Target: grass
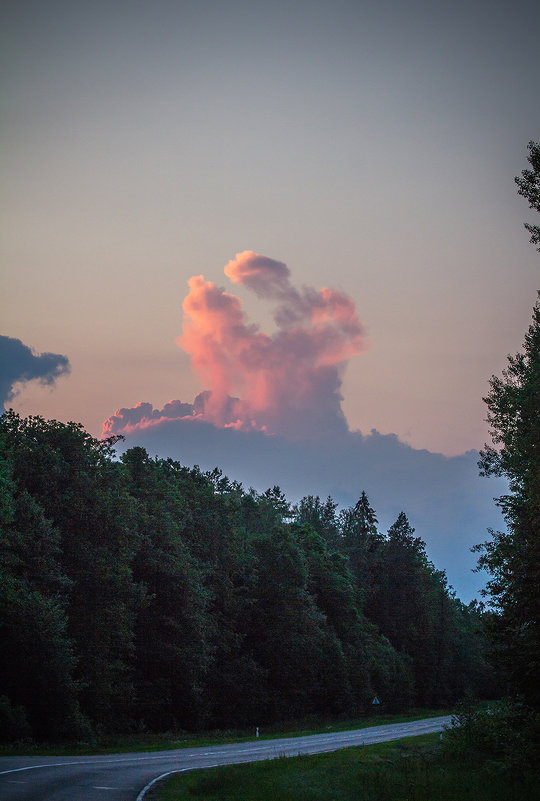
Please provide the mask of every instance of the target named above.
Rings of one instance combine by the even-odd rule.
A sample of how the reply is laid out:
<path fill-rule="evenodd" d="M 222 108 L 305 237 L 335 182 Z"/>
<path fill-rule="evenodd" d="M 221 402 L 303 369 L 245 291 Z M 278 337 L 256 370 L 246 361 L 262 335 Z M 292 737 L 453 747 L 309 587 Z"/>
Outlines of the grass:
<path fill-rule="evenodd" d="M 434 801 L 539 801 L 540 786 L 534 778 L 502 774 L 492 765 L 469 766 L 441 755 L 439 735 L 434 734 L 370 746 L 346 749 L 328 754 L 279 759 L 251 764 L 227 766 L 173 776 L 153 792 L 152 801 L 269 801 Z"/>
<path fill-rule="evenodd" d="M 254 728 L 247 730 L 212 731 L 195 734 L 183 731 L 158 734 L 145 733 L 126 735 L 110 735 L 96 738 L 91 742 L 74 742 L 61 744 L 22 742 L 0 746 L 0 756 L 28 755 L 33 756 L 65 756 L 156 751 L 250 741 L 256 738 Z M 334 732 L 380 725 L 403 722 L 449 714 L 449 710 L 415 709 L 403 714 L 372 714 L 359 718 L 331 720 L 311 718 L 306 720 L 277 724 L 260 728 L 260 739 L 274 739 L 284 737 L 305 736 L 311 734 Z"/>

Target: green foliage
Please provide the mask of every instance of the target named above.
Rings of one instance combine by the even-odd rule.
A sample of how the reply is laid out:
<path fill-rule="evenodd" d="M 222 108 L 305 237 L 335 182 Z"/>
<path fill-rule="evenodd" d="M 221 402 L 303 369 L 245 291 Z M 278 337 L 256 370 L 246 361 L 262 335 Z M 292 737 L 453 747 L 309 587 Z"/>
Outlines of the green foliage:
<path fill-rule="evenodd" d="M 482 655 L 476 646 L 478 632 L 429 561 L 403 514 L 386 537 L 378 532 L 376 516 L 364 492 L 355 507 L 337 514 L 334 501 L 308 497 L 292 510 L 278 485 L 261 494 L 230 481 L 217 469 L 208 474 L 170 460 L 151 459 L 143 448 L 132 448 L 115 460 L 111 440 L 99 443 L 78 425 L 7 413 L 0 418 L 0 634 L 4 648 L 0 671 L 5 727 L 12 737 L 84 739 L 111 734 L 263 725 L 291 718 L 362 715 L 376 693 L 387 710 L 405 708 L 422 700 L 447 703 L 457 697 L 467 682 L 482 681 Z"/>
<path fill-rule="evenodd" d="M 300 524 L 306 524 L 313 530 L 326 540 L 327 544 L 333 548 L 337 548 L 340 535 L 340 531 L 338 519 L 336 513 L 337 505 L 329 495 L 324 503 L 319 496 L 305 496 L 294 508 L 294 519 Z"/>
<path fill-rule="evenodd" d="M 481 708 L 465 701 L 460 704 L 453 719 L 451 728 L 446 730 L 443 737 L 443 749 L 445 754 L 457 761 L 473 765 L 481 763 L 499 773 L 523 773 L 534 774 L 537 769 L 540 752 L 540 716 L 521 703 L 507 699 Z"/>
<path fill-rule="evenodd" d="M 540 144 L 530 141 L 528 145 L 529 154 L 528 159 L 531 169 L 526 169 L 522 171 L 522 177 L 516 177 L 515 181 L 519 188 L 518 193 L 526 198 L 529 202 L 529 207 L 540 212 Z M 531 236 L 530 241 L 534 244 L 540 244 L 540 226 L 525 223 L 525 228 L 530 232 Z"/>
<path fill-rule="evenodd" d="M 423 541 L 416 536 L 405 514 L 401 512 L 386 537 L 377 532 L 375 515 L 364 492 L 356 508 L 342 511 L 343 532 L 339 546 L 348 556 L 364 601 L 363 608 L 367 619 L 375 624 L 391 646 L 391 651 L 384 647 L 380 639 L 375 644 L 372 662 L 372 680 L 377 691 L 391 708 L 404 708 L 409 704 L 430 705 L 434 703 L 452 703 L 473 687 L 489 692 L 492 687 L 491 672 L 481 651 L 480 616 L 477 610 L 468 609 L 454 597 L 443 572 L 437 571 L 427 557 Z"/>
<path fill-rule="evenodd" d="M 14 706 L 11 701 L 7 696 L 3 695 L 0 698 L 0 744 L 9 743 L 29 739 L 31 736 L 32 730 L 28 722 L 25 711 L 24 706 Z"/>
<path fill-rule="evenodd" d="M 320 801 L 335 799 L 342 801 L 419 801 L 522 801 L 536 801 L 540 796 L 537 777 L 520 773 L 504 774 L 492 771 L 490 765 L 463 763 L 441 752 L 436 734 L 372 746 L 346 749 L 330 754 L 276 759 L 267 762 L 221 767 L 174 776 L 157 788 L 157 798 L 161 801 L 183 801 L 189 799 L 204 801 Z"/>
<path fill-rule="evenodd" d="M 509 482 L 509 493 L 497 499 L 508 525 L 505 532 L 490 532 L 492 539 L 473 549 L 480 553 L 478 565 L 491 574 L 484 594 L 490 598 L 493 611 L 488 620 L 493 646 L 492 656 L 506 676 L 509 692 L 520 694 L 533 709 L 540 710 L 540 686 L 538 680 L 540 668 L 540 339 L 540 294 L 533 311 L 533 320 L 526 334 L 522 352 L 508 356 L 508 364 L 501 377 L 493 376 L 490 382 L 490 392 L 484 400 L 487 405 L 492 445 L 486 445 L 479 462 L 481 474 L 504 476 Z M 528 146 L 531 169 L 524 170 L 521 177 L 517 177 L 518 193 L 528 199 L 530 208 L 540 211 L 540 145 L 531 141 Z M 526 224 L 534 244 L 540 243 L 540 227 Z"/>
<path fill-rule="evenodd" d="M 173 729 L 187 720 L 196 720 L 201 701 L 202 687 L 208 660 L 208 644 L 207 593 L 202 584 L 202 569 L 191 555 L 182 537 L 187 515 L 185 500 L 178 487 L 178 476 L 184 479 L 182 468 L 173 461 L 151 460 L 143 448 L 132 448 L 122 458 L 123 476 L 135 505 L 134 523 L 137 546 L 131 561 L 131 568 L 139 599 L 134 615 L 133 634 L 135 652 L 134 685 L 135 700 L 133 714 L 147 727 L 153 730 Z"/>
<path fill-rule="evenodd" d="M 4 655 L 0 668 L 0 685 L 17 715 L 10 720 L 12 724 L 27 719 L 33 734 L 39 739 L 51 736 L 58 739 L 78 736 L 80 721 L 73 677 L 73 656 L 70 644 L 65 635 L 66 622 L 65 613 L 57 601 L 45 597 L 26 582 L 2 576 L 0 597 L 0 636 Z"/>
<path fill-rule="evenodd" d="M 492 441 L 496 447 L 487 446 L 479 464 L 483 473 L 507 476 L 511 493 L 498 499 L 508 526 L 507 532 L 492 532 L 492 540 L 477 547 L 480 552 L 479 566 L 489 571 L 491 577 L 487 585 L 487 592 L 497 613 L 492 622 L 497 661 L 504 669 L 513 688 L 521 692 L 536 709 L 540 709 L 540 690 L 538 680 L 540 661 L 540 452 L 538 445 L 540 438 L 540 300 L 533 311 L 533 321 L 525 337 L 523 352 L 508 358 L 508 366 L 502 378 L 492 377 L 491 390 L 485 401 L 489 410 L 488 420 L 492 430 Z"/>

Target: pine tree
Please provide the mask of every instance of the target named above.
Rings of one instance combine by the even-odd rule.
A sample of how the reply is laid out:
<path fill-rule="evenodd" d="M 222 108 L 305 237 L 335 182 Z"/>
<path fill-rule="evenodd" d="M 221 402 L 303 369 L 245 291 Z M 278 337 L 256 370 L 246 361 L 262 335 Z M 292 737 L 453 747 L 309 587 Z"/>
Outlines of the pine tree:
<path fill-rule="evenodd" d="M 486 592 L 499 614 L 493 618 L 498 660 L 505 670 L 513 686 L 524 694 L 533 707 L 540 708 L 540 687 L 538 681 L 540 669 L 540 357 L 540 299 L 533 310 L 533 321 L 525 337 L 523 352 L 508 357 L 508 366 L 501 378 L 493 377 L 490 384 L 491 390 L 485 400 L 489 410 L 488 421 L 491 425 L 493 446 L 486 446 L 479 463 L 482 474 L 504 476 L 508 479 L 510 492 L 498 499 L 507 523 L 507 532 L 492 532 L 492 539 L 477 548 L 481 553 L 478 565 L 491 573 Z"/>
<path fill-rule="evenodd" d="M 540 212 L 540 144 L 530 141 L 528 145 L 529 154 L 528 159 L 532 169 L 526 169 L 522 171 L 522 176 L 514 179 L 519 188 L 518 193 L 526 198 L 529 202 L 529 207 Z M 524 223 L 525 227 L 531 234 L 530 242 L 534 244 L 540 244 L 540 226 Z"/>

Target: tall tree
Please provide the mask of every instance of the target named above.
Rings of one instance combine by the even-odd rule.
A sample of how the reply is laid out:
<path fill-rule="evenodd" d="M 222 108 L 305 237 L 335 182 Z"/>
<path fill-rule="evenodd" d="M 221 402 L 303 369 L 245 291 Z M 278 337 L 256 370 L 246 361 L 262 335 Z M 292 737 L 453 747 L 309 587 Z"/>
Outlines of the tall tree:
<path fill-rule="evenodd" d="M 498 499 L 507 524 L 507 532 L 491 532 L 493 538 L 476 549 L 480 551 L 479 566 L 487 569 L 491 575 L 486 590 L 499 614 L 493 618 L 498 660 L 504 668 L 514 687 L 520 690 L 535 707 L 540 708 L 540 687 L 538 681 L 540 666 L 540 378 L 540 299 L 534 307 L 532 323 L 525 337 L 523 352 L 508 357 L 508 365 L 501 378 L 493 376 L 490 383 L 491 389 L 485 400 L 489 410 L 488 419 L 494 446 L 486 446 L 479 463 L 482 474 L 504 476 L 508 479 L 510 492 Z"/>
<path fill-rule="evenodd" d="M 514 178 L 519 188 L 518 193 L 526 198 L 529 202 L 529 207 L 540 212 L 540 144 L 530 141 L 528 145 L 529 154 L 528 159 L 532 169 L 526 169 L 522 171 L 522 176 Z M 540 226 L 525 223 L 525 228 L 530 232 L 531 236 L 530 241 L 534 244 L 540 245 Z"/>
<path fill-rule="evenodd" d="M 37 501 L 24 489 L 20 490 L 12 478 L 9 462 L 0 453 L 0 640 L 2 644 L 0 660 L 0 685 L 3 701 L 0 717 L 0 740 L 31 734 L 37 738 L 57 738 L 85 736 L 85 725 L 76 702 L 76 685 L 73 678 L 75 664 L 72 647 L 67 635 L 67 595 L 70 583 L 60 568 L 60 534 L 47 519 Z M 0 445 L 5 446 L 5 435 L 0 432 Z"/>
<path fill-rule="evenodd" d="M 129 449 L 121 458 L 129 489 L 136 503 L 136 524 L 138 531 L 138 548 L 133 560 L 133 574 L 141 596 L 135 619 L 135 667 L 136 717 L 151 729 L 163 731 L 178 726 L 185 728 L 194 727 L 198 721 L 203 683 L 209 659 L 207 643 L 210 622 L 206 613 L 207 599 L 201 568 L 192 557 L 182 537 L 186 514 L 183 488 L 186 470 L 171 460 L 151 460 L 143 448 L 137 447 Z"/>
<path fill-rule="evenodd" d="M 469 690 L 481 695 L 481 684 L 487 674 L 481 648 L 481 639 L 476 632 L 474 615 L 456 599 L 448 586 L 444 572 L 436 569 L 427 556 L 424 542 L 414 532 L 405 514 L 401 512 L 395 522 L 388 530 L 388 537 L 380 544 L 372 590 L 365 606 L 366 616 L 377 625 L 398 652 L 409 658 L 414 682 L 414 696 L 417 704 L 424 706 L 452 703 Z"/>
<path fill-rule="evenodd" d="M 491 532 L 493 538 L 476 549 L 480 552 L 479 564 L 492 574 L 486 590 L 499 614 L 493 617 L 498 660 L 505 670 L 514 688 L 522 692 L 533 706 L 540 709 L 540 687 L 538 680 L 540 665 L 540 354 L 540 294 L 533 311 L 533 319 L 525 338 L 522 352 L 508 358 L 508 365 L 501 378 L 493 376 L 490 382 L 490 392 L 484 400 L 487 405 L 492 443 L 481 454 L 479 465 L 482 474 L 504 476 L 508 479 L 510 493 L 498 499 L 507 524 L 507 532 Z M 531 141 L 528 146 L 531 169 L 526 169 L 515 180 L 519 188 L 517 192 L 528 200 L 530 208 L 540 212 L 540 144 Z M 540 226 L 525 223 L 533 244 L 540 244 Z"/>
<path fill-rule="evenodd" d="M 67 634 L 73 646 L 76 662 L 74 677 L 78 684 L 81 707 L 96 722 L 107 727 L 125 727 L 132 702 L 133 616 L 137 597 L 130 564 L 137 544 L 133 523 L 133 503 L 127 492 L 118 464 L 112 462 L 111 441 L 99 442 L 88 434 L 80 424 L 47 421 L 38 416 L 22 419 L 10 410 L 0 418 L 0 425 L 14 480 L 20 493 L 24 490 L 41 508 L 45 517 L 59 534 L 60 566 L 71 583 L 67 603 Z"/>
<path fill-rule="evenodd" d="M 252 724 L 314 713 L 348 713 L 365 709 L 376 692 L 389 708 L 406 707 L 416 699 L 427 702 L 454 696 L 458 685 L 447 678 L 475 672 L 478 660 L 470 647 L 471 631 L 440 575 L 428 561 L 421 543 L 402 514 L 386 538 L 377 532 L 377 519 L 364 492 L 356 506 L 336 516 L 336 503 L 309 496 L 292 511 L 277 485 L 261 495 L 229 480 L 218 470 L 206 474 L 169 460 L 151 459 L 143 448 L 132 448 L 116 461 L 109 442 L 97 442 L 78 425 L 34 418 L 22 419 L 11 412 L 0 417 L 0 642 L 0 736 L 22 736 L 29 731 L 36 737 L 80 737 L 87 731 L 87 719 L 101 731 L 128 730 L 141 723 L 153 729 Z"/>
<path fill-rule="evenodd" d="M 321 711 L 318 702 L 321 697 L 321 684 L 326 684 L 326 677 L 318 674 L 324 662 L 328 666 L 325 654 L 329 641 L 324 618 L 309 590 L 309 573 L 306 555 L 291 531 L 285 527 L 278 526 L 267 534 L 259 535 L 253 542 L 254 554 L 258 564 L 258 574 L 249 621 L 249 629 L 245 642 L 247 647 L 266 674 L 267 705 L 263 715 L 268 719 L 282 720 Z M 333 655 L 338 659 L 335 648 Z"/>
<path fill-rule="evenodd" d="M 324 503 L 319 496 L 315 496 L 310 495 L 302 498 L 299 503 L 293 509 L 295 521 L 300 524 L 307 524 L 323 537 L 329 546 L 334 548 L 338 545 L 339 533 L 338 518 L 336 514 L 337 504 L 329 495 Z"/>
<path fill-rule="evenodd" d="M 368 599 L 373 585 L 374 573 L 380 547 L 384 538 L 377 530 L 378 521 L 374 510 L 371 506 L 366 492 L 362 491 L 361 495 L 355 506 L 341 511 L 339 518 L 340 529 L 339 548 L 349 559 L 352 572 L 357 580 L 364 599 Z"/>

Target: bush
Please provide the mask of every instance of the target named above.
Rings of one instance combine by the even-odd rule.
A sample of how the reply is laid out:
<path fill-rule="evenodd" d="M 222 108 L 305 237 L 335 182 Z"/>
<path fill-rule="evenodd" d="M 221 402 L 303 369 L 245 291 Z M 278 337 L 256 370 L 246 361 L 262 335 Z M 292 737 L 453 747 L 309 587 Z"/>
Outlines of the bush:
<path fill-rule="evenodd" d="M 463 703 L 458 709 L 452 721 L 451 727 L 446 729 L 442 739 L 443 751 L 449 758 L 470 763 L 487 763 L 490 768 L 505 771 L 518 770 L 524 772 L 533 771 L 538 763 L 540 738 L 540 716 L 521 702 L 511 699 L 507 699 L 490 704 L 487 708 L 476 707 L 469 703 Z"/>
<path fill-rule="evenodd" d="M 30 738 L 31 734 L 31 728 L 27 720 L 24 708 L 20 706 L 13 705 L 7 696 L 3 695 L 0 698 L 0 743 L 7 743 Z"/>

